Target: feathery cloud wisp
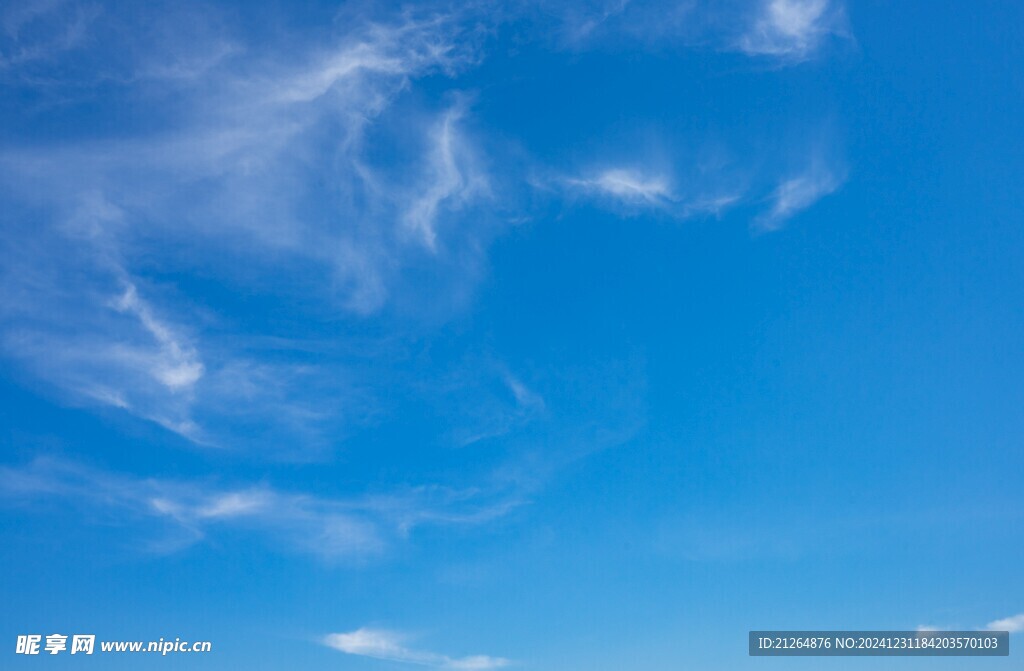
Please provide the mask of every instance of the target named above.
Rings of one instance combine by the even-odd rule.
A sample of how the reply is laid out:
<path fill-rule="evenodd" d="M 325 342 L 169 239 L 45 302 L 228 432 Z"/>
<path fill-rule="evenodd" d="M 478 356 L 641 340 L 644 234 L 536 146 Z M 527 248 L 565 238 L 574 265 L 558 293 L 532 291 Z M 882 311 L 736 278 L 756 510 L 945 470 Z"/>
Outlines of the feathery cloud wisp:
<path fill-rule="evenodd" d="M 321 558 L 357 560 L 380 555 L 419 526 L 477 525 L 497 519 L 522 503 L 518 499 L 499 495 L 434 487 L 403 488 L 390 494 L 331 498 L 277 490 L 264 484 L 224 488 L 208 482 L 192 482 L 130 477 L 86 468 L 78 464 L 40 457 L 23 468 L 0 467 L 0 495 L 17 499 L 22 505 L 37 500 L 66 500 L 100 510 L 124 513 L 127 518 L 155 518 L 169 522 L 170 540 L 159 538 L 156 547 L 173 550 L 193 543 L 223 527 L 249 529 Z"/>
<path fill-rule="evenodd" d="M 412 80 L 434 73 L 452 74 L 476 61 L 474 44 L 457 15 L 407 12 L 390 22 L 360 22 L 328 44 L 267 62 L 253 50 L 216 68 L 201 68 L 183 82 L 167 122 L 142 134 L 0 149 L 0 184 L 6 204 L 0 250 L 10 261 L 0 273 L 0 340 L 6 353 L 72 402 L 117 407 L 204 445 L 232 445 L 239 425 L 274 425 L 280 444 L 322 445 L 325 420 L 349 415 L 345 367 L 337 362 L 306 366 L 297 352 L 289 364 L 238 348 L 238 338 L 210 336 L 209 325 L 232 323 L 232 306 L 192 304 L 174 288 L 150 283 L 139 265 L 159 266 L 168 273 L 203 271 L 225 284 L 263 295 L 279 293 L 288 305 L 314 303 L 332 313 L 375 314 L 391 300 L 409 265 L 423 264 L 423 246 L 438 269 L 431 277 L 455 278 L 441 289 L 460 286 L 482 252 L 483 213 L 468 211 L 488 187 L 470 139 L 460 128 L 467 107 L 460 102 L 439 113 L 439 123 L 409 123 L 438 113 L 406 110 L 396 119 L 387 113 Z M 401 161 L 376 161 L 375 145 L 401 134 Z M 295 290 L 280 290 L 285 275 L 309 279 Z M 118 83 L 131 90 L 136 81 L 129 76 Z M 231 41 L 218 34 L 209 40 L 216 45 Z M 436 296 L 416 304 L 444 304 Z"/>
<path fill-rule="evenodd" d="M 417 235 L 429 250 L 437 251 L 438 217 L 446 203 L 452 209 L 457 209 L 481 193 L 486 191 L 486 179 L 475 166 L 470 165 L 469 150 L 464 139 L 459 132 L 458 124 L 465 112 L 464 103 L 460 102 L 444 113 L 430 135 L 431 149 L 428 160 L 427 178 L 421 191 L 408 205 L 403 216 L 406 226 Z"/>
<path fill-rule="evenodd" d="M 124 293 L 115 304 L 117 310 L 134 315 L 145 329 L 155 340 L 159 346 L 159 356 L 153 358 L 153 363 L 150 374 L 169 389 L 175 391 L 192 387 L 203 375 L 204 367 L 191 346 L 183 344 L 170 328 L 155 317 L 149 305 L 140 298 L 134 285 L 129 284 Z"/>
<path fill-rule="evenodd" d="M 349 654 L 370 657 L 379 659 L 444 669 L 467 671 L 485 671 L 508 666 L 512 662 L 504 658 L 481 655 L 454 657 L 437 653 L 409 648 L 403 645 L 405 637 L 395 632 L 381 629 L 362 628 L 346 633 L 334 633 L 324 636 L 322 640 L 324 645 Z"/>
<path fill-rule="evenodd" d="M 737 48 L 750 55 L 762 55 L 798 61 L 808 58 L 819 48 L 827 36 L 841 33 L 842 12 L 840 7 L 827 0 L 764 0 L 759 13 L 755 16 L 749 29 L 737 42 Z"/>
<path fill-rule="evenodd" d="M 629 169 L 609 169 L 591 178 L 568 180 L 571 185 L 587 191 L 621 200 L 627 203 L 651 205 L 664 204 L 674 199 L 667 176 L 659 175 L 646 175 Z"/>
<path fill-rule="evenodd" d="M 642 171 L 630 168 L 610 168 L 591 172 L 590 176 L 564 179 L 553 181 L 571 193 L 576 193 L 628 212 L 657 212 L 679 220 L 705 216 L 717 216 L 741 200 L 741 194 L 734 180 L 727 177 L 709 180 L 706 176 L 694 180 L 689 193 L 680 194 L 673 185 L 674 180 L 668 171 Z"/>
<path fill-rule="evenodd" d="M 842 178 L 837 171 L 819 164 L 815 164 L 805 172 L 785 179 L 777 187 L 772 196 L 771 208 L 755 221 L 756 228 L 766 231 L 778 230 L 792 216 L 810 207 L 822 198 L 836 191 L 842 183 Z"/>

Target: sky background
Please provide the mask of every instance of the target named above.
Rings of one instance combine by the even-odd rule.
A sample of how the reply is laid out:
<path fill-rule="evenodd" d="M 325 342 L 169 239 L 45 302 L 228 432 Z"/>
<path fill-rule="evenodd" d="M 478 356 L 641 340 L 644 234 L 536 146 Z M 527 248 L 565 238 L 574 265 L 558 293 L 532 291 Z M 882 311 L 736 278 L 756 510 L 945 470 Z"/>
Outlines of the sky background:
<path fill-rule="evenodd" d="M 0 3 L 0 513 L 0 628 L 5 668 L 489 669 L 576 670 L 967 668 L 965 659 L 750 659 L 748 629 L 1024 629 L 1024 226 L 1024 78 L 1024 4 L 812 0 L 522 3 L 127 2 L 30 0 Z M 17 634 L 92 633 L 102 640 L 211 640 L 212 655 L 15 657 Z M 1015 656 L 984 661 L 985 668 L 1015 668 Z"/>

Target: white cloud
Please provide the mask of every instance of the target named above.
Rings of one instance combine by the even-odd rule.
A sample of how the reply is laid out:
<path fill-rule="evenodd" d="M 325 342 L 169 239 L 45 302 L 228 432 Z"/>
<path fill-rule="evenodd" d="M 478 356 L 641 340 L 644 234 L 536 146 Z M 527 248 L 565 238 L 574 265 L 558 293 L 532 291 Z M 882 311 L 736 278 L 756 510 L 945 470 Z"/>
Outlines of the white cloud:
<path fill-rule="evenodd" d="M 431 149 L 428 160 L 428 168 L 425 183 L 420 192 L 407 207 L 403 216 L 406 226 L 419 236 L 425 246 L 432 251 L 437 251 L 437 220 L 443 206 L 448 205 L 450 209 L 456 209 L 487 190 L 486 179 L 471 162 L 469 150 L 464 139 L 459 133 L 458 124 L 464 113 L 464 104 L 460 102 L 445 113 L 430 133 Z"/>
<path fill-rule="evenodd" d="M 537 393 L 526 386 L 521 380 L 509 373 L 505 374 L 505 381 L 509 388 L 512 392 L 517 404 L 520 409 L 531 411 L 536 411 L 543 410 L 545 406 L 543 398 Z"/>
<path fill-rule="evenodd" d="M 34 205 L 50 205 L 54 220 L 64 220 L 87 197 L 96 193 L 136 225 L 107 230 L 123 250 L 145 234 L 149 244 L 198 240 L 209 252 L 248 257 L 247 274 L 257 267 L 271 272 L 283 262 L 296 263 L 341 281 L 330 283 L 345 306 L 363 314 L 379 309 L 404 261 L 403 234 L 411 225 L 430 246 L 436 242 L 440 214 L 450 215 L 482 193 L 486 181 L 473 161 L 471 144 L 458 127 L 466 111 L 461 102 L 442 113 L 438 124 L 417 123 L 433 113 L 405 110 L 394 118 L 381 119 L 412 79 L 438 72 L 452 73 L 477 61 L 472 35 L 465 35 L 455 15 L 420 19 L 407 15 L 392 24 L 366 24 L 339 38 L 337 45 L 308 54 L 266 59 L 266 55 L 250 54 L 243 65 L 200 73 L 182 93 L 173 117 L 176 126 L 143 138 L 37 147 L 0 154 L 0 179 L 18 190 L 21 200 Z M 405 153 L 394 166 L 374 165 L 374 144 L 390 140 L 401 133 Z M 410 142 L 407 135 L 412 128 L 423 128 L 423 143 Z M 407 169 L 411 161 L 425 166 L 422 177 Z M 222 273 L 236 269 L 221 256 L 217 263 Z M 332 211 L 310 216 L 326 202 Z M 423 146 L 418 157 L 410 148 Z"/>
<path fill-rule="evenodd" d="M 437 14 L 428 18 L 417 18 L 409 15 L 401 22 L 367 24 L 347 43 L 323 56 L 316 66 L 274 87 L 276 97 L 284 103 L 312 101 L 339 87 L 350 94 L 354 86 L 374 87 L 374 81 L 415 76 L 430 70 L 455 71 L 474 59 L 467 39 L 456 39 L 459 30 L 456 14 Z"/>
<path fill-rule="evenodd" d="M 570 184 L 583 190 L 618 199 L 630 204 L 665 205 L 675 200 L 667 176 L 656 174 L 645 174 L 631 169 L 616 168 L 606 170 L 590 178 L 569 180 Z"/>
<path fill-rule="evenodd" d="M 590 171 L 589 176 L 552 181 L 572 193 L 584 195 L 628 213 L 645 212 L 657 212 L 679 220 L 707 216 L 719 216 L 742 199 L 736 184 L 736 180 L 724 175 L 695 175 L 685 192 L 674 186 L 675 179 L 666 171 L 645 171 L 624 167 Z"/>
<path fill-rule="evenodd" d="M 169 275 L 203 273 L 237 292 L 284 297 L 287 304 L 312 304 L 365 316 L 381 311 L 401 283 L 406 267 L 421 263 L 425 245 L 441 279 L 452 275 L 451 287 L 460 287 L 481 253 L 483 215 L 469 210 L 488 188 L 471 140 L 460 128 L 467 109 L 461 100 L 442 111 L 405 109 L 388 117 L 393 104 L 413 79 L 434 73 L 451 74 L 477 61 L 474 37 L 463 33 L 459 15 L 420 16 L 408 11 L 389 23 L 358 22 L 331 44 L 288 55 L 246 50 L 217 32 L 173 53 L 166 63 L 139 63 L 148 70 L 189 71 L 173 99 L 172 125 L 148 135 L 106 141 L 69 141 L 0 151 L 0 183 L 6 203 L 0 249 L 6 259 L 0 291 L 0 340 L 6 353 L 76 403 L 97 403 L 125 410 L 203 444 L 230 445 L 235 427 L 280 444 L 323 444 L 326 426 L 362 413 L 369 401 L 357 394 L 342 363 L 320 360 L 316 367 L 271 362 L 263 351 L 241 351 L 231 333 L 209 334 L 210 323 L 230 324 L 232 314 L 210 314 L 170 286 L 156 286 L 138 266 L 158 266 Z M 402 155 L 395 163 L 375 161 L 376 145 L 399 138 Z M 274 426 L 275 442 L 266 431 L 251 431 L 255 423 Z M 10 32 L 36 17 L 12 20 Z M 136 81 L 128 75 L 117 82 L 130 87 Z M 293 291 L 282 277 L 299 278 Z M 409 290 L 429 291 L 419 282 Z"/>
<path fill-rule="evenodd" d="M 985 629 L 997 631 L 1006 631 L 1014 633 L 1024 632 L 1024 613 L 993 621 L 987 624 Z"/>
<path fill-rule="evenodd" d="M 361 628 L 352 632 L 327 634 L 322 640 L 324 645 L 349 654 L 436 668 L 469 671 L 484 671 L 508 666 L 512 662 L 503 658 L 480 655 L 453 658 L 442 654 L 408 648 L 403 644 L 406 637 L 392 631 L 369 628 Z"/>
<path fill-rule="evenodd" d="M 149 305 L 139 297 L 136 288 L 133 284 L 129 284 L 124 293 L 115 303 L 115 307 L 120 311 L 133 314 L 145 329 L 155 340 L 159 348 L 155 356 L 143 356 L 143 362 L 149 365 L 149 374 L 172 391 L 177 391 L 190 388 L 203 376 L 204 368 L 193 347 L 184 343 L 175 335 L 170 327 L 157 319 Z"/>
<path fill-rule="evenodd" d="M 257 514 L 264 511 L 274 503 L 274 496 L 264 490 L 249 490 L 232 492 L 214 495 L 194 511 L 197 517 L 205 519 L 228 518 Z"/>
<path fill-rule="evenodd" d="M 369 412 L 369 403 L 333 358 L 321 357 L 321 366 L 308 365 L 311 354 L 296 348 L 288 362 L 263 360 L 292 345 L 273 341 L 262 347 L 230 334 L 226 344 L 218 337 L 183 336 L 178 328 L 159 316 L 133 285 L 126 292 L 109 297 L 87 295 L 79 306 L 66 306 L 62 300 L 50 303 L 57 306 L 44 320 L 38 318 L 8 329 L 2 340 L 4 350 L 39 378 L 48 382 L 60 399 L 73 405 L 110 406 L 155 423 L 199 445 L 274 453 L 291 458 L 308 458 L 326 446 L 327 435 L 342 422 Z M 199 346 L 205 344 L 208 353 L 200 360 Z"/>
<path fill-rule="evenodd" d="M 841 7 L 827 0 L 764 0 L 749 29 L 738 41 L 737 48 L 751 55 L 763 55 L 792 60 L 803 60 L 815 53 L 828 36 L 842 33 L 842 23 L 843 15 Z"/>
<path fill-rule="evenodd" d="M 0 292 L 0 312 L 9 317 L 0 339 L 4 350 L 74 403 L 109 405 L 133 413 L 198 442 L 208 442 L 189 413 L 208 373 L 193 338 L 162 315 L 142 296 L 136 284 L 113 260 L 110 248 L 84 240 L 74 240 L 71 245 L 95 252 L 94 262 L 88 269 L 36 257 L 12 255 L 4 276 L 8 280 L 5 291 Z M 66 244 L 42 233 L 36 243 L 57 249 Z"/>
<path fill-rule="evenodd" d="M 770 231 L 778 229 L 792 216 L 810 207 L 822 198 L 836 191 L 843 181 L 840 172 L 815 162 L 809 169 L 801 173 L 787 178 L 780 182 L 772 195 L 770 209 L 756 220 L 755 225 L 762 230 Z"/>
<path fill-rule="evenodd" d="M 309 331 L 332 330 L 340 311 L 366 318 L 397 304 L 438 311 L 467 295 L 486 251 L 492 183 L 464 98 L 427 103 L 403 95 L 418 78 L 455 74 L 479 62 L 479 8 L 453 14 L 405 11 L 390 21 L 337 22 L 345 31 L 302 50 L 243 44 L 216 27 L 189 34 L 181 47 L 158 50 L 167 58 L 145 60 L 109 79 L 146 102 L 148 91 L 132 88 L 144 75 L 174 78 L 174 92 L 145 134 L 109 139 L 30 144 L 0 151 L 0 188 L 5 189 L 0 251 L 9 262 L 0 272 L 0 339 L 4 352 L 72 402 L 117 407 L 203 444 L 238 447 L 238 440 L 321 447 L 344 433 L 338 428 L 375 413 L 372 385 L 350 371 L 373 357 L 318 357 L 280 348 L 245 347 L 240 332 L 266 324 L 240 324 L 252 315 L 230 314 L 239 304 L 202 304 L 213 292 L 173 286 L 175 276 L 221 284 L 232 295 L 266 297 L 284 307 L 278 323 L 318 314 Z M 620 211 L 654 211 L 675 218 L 718 214 L 739 200 L 734 189 L 711 188 L 641 162 L 585 171 L 580 179 L 553 178 L 557 192 L 583 195 Z M 509 381 L 516 404 L 509 412 L 501 403 L 456 440 L 463 444 L 502 432 L 539 412 L 544 405 Z M 779 187 L 776 206 L 764 222 L 774 227 L 822 185 L 795 178 Z M 644 23 L 662 9 L 601 0 L 582 14 L 612 24 L 636 10 Z M 8 32 L 39 19 L 13 18 Z M 184 10 L 172 23 L 187 26 Z"/>
<path fill-rule="evenodd" d="M 64 499 L 100 510 L 127 513 L 126 518 L 158 518 L 170 523 L 169 531 L 177 530 L 184 540 L 159 545 L 177 549 L 225 527 L 248 529 L 300 550 L 328 559 L 362 559 L 378 556 L 418 528 L 426 526 L 478 525 L 497 519 L 523 503 L 517 499 L 475 490 L 453 490 L 440 487 L 401 488 L 390 494 L 331 498 L 277 490 L 265 484 L 227 488 L 210 482 L 192 482 L 130 477 L 91 469 L 62 460 L 40 458 L 21 468 L 0 467 L 0 494 L 16 499 L 22 505 L 35 501 Z M 145 522 L 145 529 L 153 530 L 152 522 Z"/>
<path fill-rule="evenodd" d="M 767 0 L 719 1 L 692 0 L 668 3 L 648 0 L 585 0 L 573 3 L 533 0 L 524 5 L 536 9 L 530 26 L 534 33 L 548 34 L 558 46 L 575 50 L 594 49 L 634 52 L 638 49 L 659 51 L 676 48 L 716 48 L 739 51 L 753 57 L 770 57 L 783 64 L 802 62 L 818 53 L 829 38 L 850 38 L 843 0 Z"/>

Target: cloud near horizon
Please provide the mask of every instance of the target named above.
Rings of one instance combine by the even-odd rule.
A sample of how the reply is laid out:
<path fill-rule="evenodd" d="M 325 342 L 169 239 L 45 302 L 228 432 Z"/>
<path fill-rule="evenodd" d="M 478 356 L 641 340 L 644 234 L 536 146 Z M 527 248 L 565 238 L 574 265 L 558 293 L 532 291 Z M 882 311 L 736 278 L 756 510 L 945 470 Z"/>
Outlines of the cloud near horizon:
<path fill-rule="evenodd" d="M 985 628 L 989 630 L 1002 631 L 1008 631 L 1011 633 L 1017 633 L 1024 632 L 1024 612 L 1013 616 L 993 621 L 987 624 Z"/>
<path fill-rule="evenodd" d="M 512 661 L 502 658 L 483 655 L 456 657 L 405 647 L 404 642 L 407 637 L 392 631 L 364 627 L 351 632 L 327 634 L 322 640 L 324 645 L 348 654 L 435 668 L 463 671 L 485 671 L 509 666 Z"/>

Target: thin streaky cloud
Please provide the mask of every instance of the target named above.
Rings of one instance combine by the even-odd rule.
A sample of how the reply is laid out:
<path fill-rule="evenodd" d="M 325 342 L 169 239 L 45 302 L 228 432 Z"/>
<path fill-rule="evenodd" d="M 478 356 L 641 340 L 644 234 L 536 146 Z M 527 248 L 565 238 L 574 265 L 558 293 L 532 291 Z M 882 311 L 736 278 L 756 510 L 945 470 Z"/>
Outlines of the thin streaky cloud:
<path fill-rule="evenodd" d="M 426 394 L 434 400 L 434 412 L 451 425 L 448 434 L 452 443 L 459 448 L 483 441 L 507 437 L 545 419 L 547 405 L 543 395 L 505 365 L 486 356 L 472 356 L 445 376 L 424 385 Z"/>
<path fill-rule="evenodd" d="M 621 200 L 628 203 L 638 203 L 648 205 L 663 205 L 675 200 L 668 177 L 657 174 L 645 174 L 634 170 L 622 168 L 616 168 L 603 171 L 589 178 L 567 180 L 570 185 L 584 191 Z"/>
<path fill-rule="evenodd" d="M 543 11 L 536 20 L 538 33 L 549 32 L 559 46 L 573 50 L 606 50 L 619 51 L 628 46 L 631 52 L 683 48 L 737 51 L 753 58 L 769 58 L 782 65 L 801 63 L 817 55 L 831 39 L 852 39 L 842 0 L 750 0 L 739 2 L 706 2 L 702 0 L 690 0 L 668 4 L 641 0 L 608 0 L 571 5 L 534 0 L 535 6 Z"/>
<path fill-rule="evenodd" d="M 440 72 L 450 75 L 477 62 L 477 53 L 454 13 L 421 18 L 407 12 L 388 24 L 360 22 L 330 44 L 266 64 L 252 51 L 218 69 L 199 68 L 185 89 L 172 126 L 147 135 L 0 150 L 0 181 L 22 205 L 39 213 L 40 222 L 6 227 L 0 241 L 9 263 L 0 296 L 4 352 L 72 400 L 116 407 L 205 445 L 233 445 L 235 428 L 251 437 L 253 424 L 273 424 L 283 444 L 325 444 L 328 431 L 372 404 L 367 393 L 353 404 L 345 383 L 351 377 L 340 363 L 312 366 L 268 362 L 261 352 L 240 352 L 228 337 L 210 340 L 187 296 L 155 295 L 143 277 L 132 273 L 140 252 L 168 268 L 181 268 L 183 259 L 172 251 L 187 246 L 197 253 L 183 261 L 190 271 L 199 265 L 223 280 L 260 291 L 294 269 L 319 278 L 301 299 L 367 318 L 388 304 L 409 262 L 421 263 L 422 246 L 454 279 L 476 272 L 481 216 L 468 217 L 489 184 L 462 124 L 468 109 L 461 98 L 436 115 L 435 123 L 410 124 L 408 116 L 384 119 L 394 100 L 418 77 Z M 379 134 L 408 134 L 408 127 L 423 133 L 400 166 L 374 163 L 373 141 Z"/>
<path fill-rule="evenodd" d="M 444 113 L 431 131 L 429 138 L 431 147 L 427 162 L 426 175 L 422 189 L 410 202 L 403 216 L 405 224 L 432 253 L 437 251 L 439 218 L 445 210 L 456 210 L 487 190 L 487 179 L 472 162 L 469 150 L 459 128 L 459 124 L 465 113 L 465 103 L 461 101 Z"/>
<path fill-rule="evenodd" d="M 149 305 L 140 298 L 134 284 L 129 284 L 114 305 L 117 310 L 134 315 L 147 332 L 153 337 L 159 347 L 160 355 L 153 361 L 152 376 L 171 390 L 176 391 L 192 387 L 203 376 L 204 368 L 193 347 L 181 341 L 171 328 L 158 319 Z"/>
<path fill-rule="evenodd" d="M 753 56 L 767 56 L 796 61 L 805 60 L 814 54 L 829 36 L 843 34 L 843 12 L 841 6 L 828 0 L 765 0 L 751 20 L 750 28 L 737 40 L 736 46 L 739 50 Z"/>
<path fill-rule="evenodd" d="M 437 14 L 430 18 L 418 18 L 408 15 L 403 21 L 388 23 L 370 23 L 355 33 L 339 48 L 322 56 L 312 68 L 287 81 L 280 81 L 272 90 L 274 98 L 286 103 L 314 101 L 337 87 L 347 88 L 352 82 L 371 81 L 375 76 L 394 77 L 414 76 L 434 69 L 452 73 L 476 60 L 470 40 L 466 37 L 455 39 L 459 33 L 458 14 Z"/>
<path fill-rule="evenodd" d="M 28 65 L 50 62 L 84 45 L 91 24 L 99 18 L 101 11 L 96 5 L 77 5 L 69 8 L 65 2 L 36 2 L 12 3 L 8 8 L 0 10 L 0 65 L 0 73 Z"/>
<path fill-rule="evenodd" d="M 191 410 L 205 382 L 212 381 L 196 340 L 144 298 L 135 282 L 115 261 L 116 253 L 101 245 L 94 247 L 84 243 L 78 246 L 92 249 L 102 261 L 88 271 L 94 273 L 93 285 L 73 286 L 77 272 L 52 271 L 56 265 L 40 263 L 31 268 L 26 259 L 12 258 L 9 289 L 0 296 L 0 307 L 5 315 L 21 317 L 6 324 L 1 338 L 3 349 L 72 402 L 113 406 L 154 422 L 199 444 L 211 444 L 191 415 Z M 122 287 L 117 294 L 110 285 Z"/>
<path fill-rule="evenodd" d="M 295 271 L 314 279 L 299 299 L 368 319 L 393 304 L 438 306 L 458 303 L 484 265 L 490 209 L 498 202 L 474 128 L 465 95 L 443 108 L 396 114 L 395 103 L 420 77 L 453 76 L 480 63 L 482 50 L 473 11 L 402 14 L 389 21 L 355 21 L 339 36 L 286 57 L 272 58 L 216 30 L 195 42 L 196 62 L 179 52 L 162 65 L 190 71 L 169 125 L 148 134 L 0 151 L 0 185 L 8 186 L 21 204 L 43 213 L 38 226 L 10 227 L 3 235 L 15 248 L 48 232 L 48 244 L 36 244 L 31 258 L 9 253 L 19 266 L 0 293 L 4 313 L 11 303 L 3 293 L 18 294 L 18 319 L 9 320 L 0 333 L 6 352 L 53 386 L 88 402 L 119 408 L 204 445 L 231 445 L 233 432 L 249 435 L 256 418 L 273 421 L 287 443 L 324 444 L 331 415 L 349 422 L 350 390 L 304 395 L 305 387 L 329 392 L 332 381 L 349 379 L 343 367 L 268 364 L 261 353 L 235 351 L 228 338 L 210 339 L 187 297 L 157 295 L 141 274 L 132 275 L 140 254 L 172 272 L 200 270 L 243 291 L 278 288 L 277 278 Z M 654 212 L 678 219 L 718 215 L 741 200 L 732 183 L 688 186 L 669 172 L 634 163 L 585 171 L 582 177 L 553 180 L 560 195 L 588 197 L 619 213 Z M 819 184 L 796 179 L 780 186 L 776 207 L 764 220 L 770 229 L 797 210 Z M 420 289 L 406 277 L 426 267 L 447 283 L 426 300 L 404 295 Z M 612 22 L 634 6 L 601 2 L 601 22 Z M 375 148 L 397 139 L 402 148 L 399 160 L 381 161 Z M 41 266 L 68 268 L 43 282 L 25 281 Z M 246 389 L 250 417 L 241 422 L 237 389 Z M 783 11 L 779 20 L 792 33 L 801 22 Z M 494 434 L 494 422 L 460 440 Z M 121 283 L 122 297 L 110 288 L 112 276 Z M 174 253 L 186 247 L 195 253 L 186 258 Z"/>
<path fill-rule="evenodd" d="M 158 542 L 154 546 L 180 549 L 224 528 L 248 529 L 304 552 L 327 559 L 364 560 L 380 556 L 397 543 L 407 539 L 412 530 L 429 526 L 473 526 L 495 521 L 525 503 L 517 497 L 478 490 L 456 490 L 435 486 L 398 489 L 391 493 L 335 498 L 278 490 L 264 483 L 231 487 L 205 481 L 181 481 L 153 478 L 140 478 L 88 468 L 73 462 L 49 458 L 38 458 L 23 467 L 0 466 L 0 497 L 24 506 L 36 502 L 60 500 L 141 521 L 151 517 L 169 522 L 168 536 L 184 535 L 185 540 L 174 543 Z"/>
<path fill-rule="evenodd" d="M 505 381 L 512 393 L 519 408 L 530 410 L 543 410 L 545 406 L 544 400 L 540 395 L 529 388 L 518 378 L 510 374 L 506 374 Z"/>
<path fill-rule="evenodd" d="M 676 180 L 666 171 L 643 171 L 633 168 L 618 167 L 592 171 L 588 176 L 554 180 L 552 184 L 563 189 L 570 195 L 579 195 L 613 207 L 626 213 L 655 212 L 680 220 L 710 216 L 717 217 L 741 201 L 744 195 L 737 187 L 734 179 L 724 176 L 709 180 L 705 177 L 689 188 L 688 192 L 683 192 L 674 185 Z M 535 188 L 549 188 L 547 183 L 537 183 Z"/>
<path fill-rule="evenodd" d="M 842 173 L 834 168 L 815 163 L 807 170 L 799 174 L 788 177 L 780 182 L 771 196 L 771 205 L 768 211 L 759 216 L 754 222 L 755 228 L 764 231 L 772 231 L 780 229 L 788 219 L 800 212 L 809 208 L 821 199 L 837 190 L 843 182 Z"/>
<path fill-rule="evenodd" d="M 287 254 L 337 278 L 331 285 L 342 294 L 339 301 L 354 312 L 367 315 L 382 307 L 406 253 L 400 234 L 411 225 L 428 245 L 436 243 L 439 215 L 463 208 L 485 183 L 481 172 L 467 165 L 473 151 L 458 127 L 466 108 L 458 104 L 441 115 L 441 121 L 425 129 L 421 174 L 370 165 L 367 132 L 387 130 L 380 118 L 413 79 L 438 71 L 453 73 L 477 61 L 472 45 L 452 16 L 426 20 L 410 18 L 391 24 L 372 24 L 339 38 L 339 44 L 323 53 L 280 59 L 291 64 L 268 66 L 256 75 L 244 68 L 208 73 L 202 87 L 187 90 L 177 128 L 143 138 L 9 152 L 0 155 L 4 175 L 29 201 L 52 203 L 53 184 L 58 183 L 61 201 L 80 199 L 87 193 L 102 193 L 114 208 L 131 201 L 134 217 L 147 219 L 146 231 L 173 239 L 197 236 L 214 246 L 250 250 L 257 267 L 267 266 L 267 256 Z M 336 202 L 341 226 L 303 216 L 313 198 Z M 329 187 L 311 194 L 301 186 L 310 169 L 318 170 Z M 198 199 L 187 197 L 200 184 L 205 195 Z M 459 234 L 449 223 L 446 233 Z"/>
<path fill-rule="evenodd" d="M 482 655 L 473 655 L 461 657 L 453 657 L 438 653 L 410 648 L 405 645 L 407 637 L 397 632 L 381 629 L 363 627 L 352 632 L 328 634 L 322 638 L 322 644 L 348 654 L 390 661 L 435 668 L 466 671 L 485 671 L 509 666 L 512 662 L 505 658 Z"/>
<path fill-rule="evenodd" d="M 620 16 L 630 4 L 630 0 L 611 0 L 599 4 L 597 7 L 573 7 L 567 4 L 557 9 L 553 7 L 547 9 L 561 12 L 560 36 L 566 45 L 578 46 L 593 38 L 595 34 L 600 32 L 610 20 Z"/>

